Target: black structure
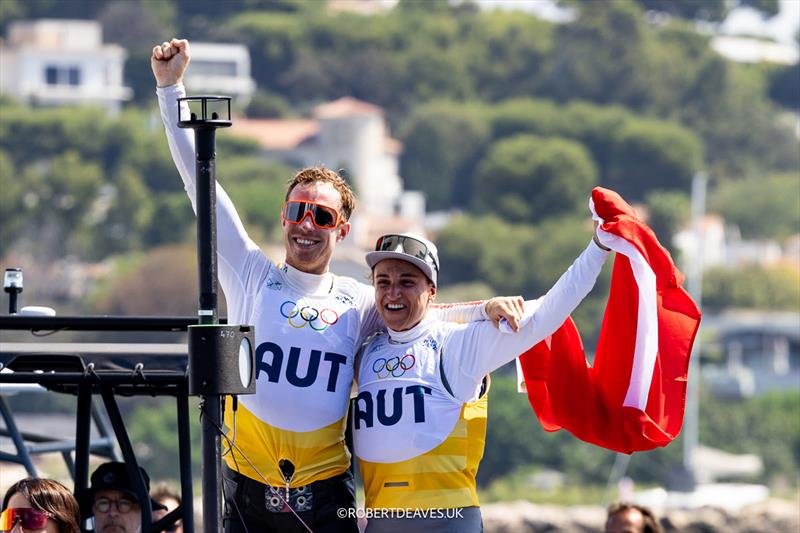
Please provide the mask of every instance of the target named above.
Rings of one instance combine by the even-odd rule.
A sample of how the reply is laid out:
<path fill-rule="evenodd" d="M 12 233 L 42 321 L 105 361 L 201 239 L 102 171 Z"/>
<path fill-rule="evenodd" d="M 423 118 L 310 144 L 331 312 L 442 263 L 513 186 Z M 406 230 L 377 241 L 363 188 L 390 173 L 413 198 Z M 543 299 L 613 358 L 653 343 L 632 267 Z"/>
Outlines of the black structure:
<path fill-rule="evenodd" d="M 4 292 L 9 293 L 9 314 L 17 314 L 17 305 L 18 296 L 23 290 L 23 278 L 21 269 L 17 268 L 9 268 L 5 270 L 4 277 Z"/>
<path fill-rule="evenodd" d="M 138 501 L 149 500 L 133 449 L 116 401 L 116 396 L 175 396 L 177 409 L 182 506 L 148 528 L 153 520 L 149 506 L 141 506 L 143 531 L 159 532 L 181 518 L 186 531 L 194 531 L 194 522 L 189 430 L 187 359 L 187 344 L 59 343 L 21 342 L 17 343 L 0 343 L 0 369 L 9 369 L 13 372 L 0 372 L 0 384 L 38 384 L 51 391 L 77 395 L 77 404 L 75 440 L 66 442 L 19 432 L 5 401 L 0 402 L 7 429 L 2 435 L 11 437 L 18 454 L 4 454 L 0 459 L 23 464 L 30 475 L 37 475 L 30 459 L 32 454 L 61 451 L 74 478 L 74 491 L 77 495 L 88 488 L 90 452 L 126 462 L 130 477 L 137 486 Z M 161 331 L 184 332 L 197 320 L 190 317 L 153 318 L 139 317 L 34 317 L 14 315 L 0 317 L 0 330 L 60 331 L 64 330 L 101 331 Z M 96 395 L 101 398 L 122 456 L 118 455 L 109 436 L 90 442 L 91 419 L 100 420 L 100 435 L 111 435 L 92 401 Z M 72 464 L 70 454 L 74 449 L 75 458 Z"/>
<path fill-rule="evenodd" d="M 113 331 L 189 331 L 189 346 L 182 344 L 110 344 L 0 343 L 0 368 L 13 371 L 0 373 L 0 383 L 20 383 L 39 384 L 50 390 L 75 394 L 78 398 L 74 466 L 75 493 L 79 494 L 88 487 L 89 453 L 105 442 L 90 445 L 90 424 L 92 396 L 98 394 L 102 399 L 140 503 L 150 500 L 114 395 L 170 395 L 176 397 L 178 423 L 182 505 L 153 525 L 150 506 L 141 505 L 142 531 L 158 532 L 182 517 L 186 531 L 194 532 L 188 413 L 188 395 L 201 395 L 203 530 L 207 533 L 221 533 L 221 436 L 223 429 L 223 403 L 225 395 L 255 393 L 253 335 L 252 326 L 226 326 L 218 324 L 217 307 L 215 129 L 230 126 L 230 97 L 200 96 L 179 99 L 178 127 L 196 130 L 196 193 L 199 299 L 198 319 L 179 317 L 60 317 L 0 316 L 0 330 L 60 331 L 64 330 Z M 5 457 L 34 470 L 29 455 L 37 449 L 27 445 L 9 413 L 8 431 L 17 446 L 18 454 Z M 201 107 L 186 117 L 180 116 L 184 101 L 191 112 L 192 104 Z M 60 449 L 68 460 L 71 444 L 59 443 Z"/>
<path fill-rule="evenodd" d="M 230 98 L 222 96 L 195 96 L 178 99 L 178 127 L 192 129 L 195 133 L 197 239 L 199 285 L 199 323 L 195 331 L 190 332 L 190 380 L 191 392 L 201 394 L 201 427 L 203 510 L 203 529 L 205 533 L 222 533 L 221 465 L 221 433 L 223 424 L 224 394 L 254 393 L 252 370 L 254 366 L 252 328 L 224 331 L 217 323 L 217 261 L 215 147 L 215 129 L 230 127 Z M 214 386 L 216 375 L 203 372 L 210 362 L 207 352 L 215 352 L 212 357 L 215 365 L 230 366 L 220 360 L 220 353 L 213 341 L 225 337 L 226 332 L 237 335 L 237 367 L 246 366 L 247 382 L 244 376 L 240 387 L 236 387 L 235 381 L 226 381 L 225 385 L 234 385 L 233 388 Z M 227 379 L 229 373 L 217 373 Z M 184 116 L 185 107 L 189 112 L 189 117 Z"/>

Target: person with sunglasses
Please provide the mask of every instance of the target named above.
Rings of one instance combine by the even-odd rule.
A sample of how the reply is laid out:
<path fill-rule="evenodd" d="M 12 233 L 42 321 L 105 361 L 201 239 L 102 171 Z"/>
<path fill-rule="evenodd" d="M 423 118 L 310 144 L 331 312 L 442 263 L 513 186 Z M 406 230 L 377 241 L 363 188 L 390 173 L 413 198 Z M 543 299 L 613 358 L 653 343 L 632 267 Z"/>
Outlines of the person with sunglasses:
<path fill-rule="evenodd" d="M 79 495 L 83 504 L 88 511 L 89 515 L 94 517 L 94 533 L 138 533 L 142 530 L 141 508 L 133 481 L 129 476 L 125 463 L 119 462 L 108 462 L 99 465 L 92 474 L 90 487 L 84 492 Z M 152 511 L 165 510 L 165 506 L 151 498 L 149 502 Z M 147 491 L 149 492 L 150 482 L 148 474 L 143 468 L 139 467 Z"/>
<path fill-rule="evenodd" d="M 430 307 L 436 297 L 440 267 L 436 246 L 420 235 L 406 234 L 382 236 L 365 260 L 371 269 L 377 307 L 389 331 L 375 335 L 363 348 L 356 364 L 358 394 L 351 409 L 354 448 L 363 480 L 366 500 L 367 533 L 414 531 L 439 532 L 483 532 L 475 476 L 484 451 L 490 374 L 553 333 L 592 288 L 609 251 L 595 238 L 543 298 L 518 303 L 522 317 L 518 332 L 494 328 L 490 322 L 446 323 L 431 316 Z"/>
<path fill-rule="evenodd" d="M 219 278 L 227 302 L 228 322 L 255 325 L 257 394 L 240 397 L 235 412 L 230 401 L 224 403 L 231 451 L 225 455 L 225 528 L 228 533 L 244 531 L 274 531 L 357 532 L 356 515 L 339 516 L 338 509 L 355 510 L 355 491 L 350 467 L 351 455 L 345 443 L 346 414 L 352 385 L 354 357 L 363 340 L 383 326 L 371 287 L 347 277 L 333 275 L 328 269 L 335 246 L 349 235 L 355 200 L 352 190 L 336 172 L 319 166 L 300 170 L 289 183 L 281 215 L 286 261 L 274 264 L 247 235 L 231 201 L 222 188 L 216 184 Z M 152 49 L 151 64 L 157 84 L 158 100 L 170 150 L 193 205 L 195 201 L 195 153 L 192 132 L 177 127 L 178 115 L 176 99 L 185 96 L 182 79 L 190 58 L 189 42 L 174 38 Z M 494 300 L 486 305 L 445 306 L 436 311 L 451 320 L 464 321 L 512 316 L 512 307 L 507 300 Z"/>
<path fill-rule="evenodd" d="M 2 514 L 0 514 L 0 531 L 18 533 L 79 533 L 79 505 L 72 493 L 63 485 L 55 480 L 39 478 L 25 478 L 12 485 L 5 494 L 2 504 Z"/>

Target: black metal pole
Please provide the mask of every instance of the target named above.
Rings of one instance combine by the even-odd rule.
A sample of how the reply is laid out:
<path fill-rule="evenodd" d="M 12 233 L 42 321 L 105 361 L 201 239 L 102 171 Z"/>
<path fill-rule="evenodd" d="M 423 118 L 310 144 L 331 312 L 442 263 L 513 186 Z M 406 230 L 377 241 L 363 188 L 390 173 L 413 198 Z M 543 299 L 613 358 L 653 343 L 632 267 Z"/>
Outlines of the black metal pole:
<path fill-rule="evenodd" d="M 13 315 L 17 313 L 17 305 L 18 293 L 14 291 L 13 291 L 9 293 L 9 314 Z"/>
<path fill-rule="evenodd" d="M 198 96 L 178 99 L 178 127 L 194 129 L 195 135 L 196 177 L 197 246 L 198 250 L 199 295 L 198 326 L 217 325 L 216 187 L 215 164 L 215 132 L 217 128 L 231 126 L 230 115 L 230 98 L 217 96 Z M 203 509 L 203 532 L 208 533 L 221 533 L 222 525 L 221 476 L 221 438 L 224 396 L 220 394 L 202 394 L 201 399 L 201 434 Z M 218 112 L 209 112 L 208 103 L 216 104 L 224 103 L 227 111 L 226 117 L 221 119 Z M 189 102 L 201 105 L 200 114 L 192 112 Z M 183 117 L 183 113 L 189 111 L 189 117 Z M 193 371 L 190 364 L 190 376 Z"/>
<path fill-rule="evenodd" d="M 75 455 L 74 494 L 81 494 L 89 487 L 89 471 L 91 428 L 92 393 L 90 385 L 83 383 L 78 386 Z M 81 507 L 81 514 L 90 513 L 91 508 L 87 502 L 82 502 Z M 86 532 L 87 521 L 83 519 L 80 524 L 81 532 Z"/>
<path fill-rule="evenodd" d="M 217 240 L 216 229 L 216 219 L 215 154 L 214 150 L 215 138 L 215 129 L 195 129 L 196 145 L 196 195 L 197 219 L 197 248 L 199 280 L 199 310 L 198 324 L 217 324 L 217 272 L 216 249 Z"/>
<path fill-rule="evenodd" d="M 194 532 L 194 517 L 192 484 L 191 463 L 191 453 L 188 391 L 184 388 L 181 393 L 177 395 L 176 399 L 177 405 L 177 417 L 178 423 L 181 488 L 183 527 L 184 531 L 190 532 Z"/>
<path fill-rule="evenodd" d="M 197 128 L 195 132 L 196 160 L 196 188 L 198 267 L 199 271 L 199 325 L 217 324 L 217 285 L 216 228 L 215 129 Z M 221 533 L 222 504 L 220 496 L 221 478 L 221 440 L 219 432 L 222 425 L 222 397 L 218 395 L 205 395 L 201 397 L 202 406 L 201 427 L 202 477 L 203 501 L 203 529 L 205 533 Z"/>
<path fill-rule="evenodd" d="M 92 393 L 90 385 L 83 383 L 78 386 L 76 425 L 75 452 L 75 463 L 74 492 L 77 494 L 88 488 L 89 484 L 89 464 L 91 433 L 91 423 Z"/>

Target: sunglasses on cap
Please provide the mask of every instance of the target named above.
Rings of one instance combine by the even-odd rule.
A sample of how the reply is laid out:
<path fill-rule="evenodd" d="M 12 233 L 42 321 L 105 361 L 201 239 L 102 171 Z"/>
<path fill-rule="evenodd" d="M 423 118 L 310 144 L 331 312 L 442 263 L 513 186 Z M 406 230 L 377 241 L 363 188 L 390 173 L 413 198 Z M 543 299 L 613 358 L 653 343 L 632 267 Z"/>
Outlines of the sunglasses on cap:
<path fill-rule="evenodd" d="M 302 201 L 288 200 L 284 205 L 282 213 L 282 221 L 294 224 L 300 224 L 309 214 L 313 223 L 318 229 L 332 229 L 337 227 L 341 218 L 339 212 L 333 208 L 319 203 Z"/>
<path fill-rule="evenodd" d="M 425 243 L 413 237 L 402 235 L 384 235 L 376 241 L 375 251 L 401 251 L 405 254 L 420 259 L 429 264 L 438 272 L 438 264 L 436 258 Z"/>
<path fill-rule="evenodd" d="M 8 508 L 0 514 L 0 531 L 11 531 L 19 522 L 24 529 L 43 529 L 51 515 L 47 512 L 31 508 Z"/>

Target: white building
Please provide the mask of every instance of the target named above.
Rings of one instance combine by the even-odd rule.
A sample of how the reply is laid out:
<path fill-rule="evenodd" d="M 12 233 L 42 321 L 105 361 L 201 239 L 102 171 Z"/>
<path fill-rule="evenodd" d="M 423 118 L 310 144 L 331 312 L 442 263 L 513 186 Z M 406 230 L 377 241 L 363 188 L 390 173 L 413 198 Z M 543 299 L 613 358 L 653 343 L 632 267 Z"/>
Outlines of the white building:
<path fill-rule="evenodd" d="M 399 173 L 399 155 L 403 149 L 401 143 L 389 136 L 382 108 L 351 98 L 342 98 L 316 107 L 313 119 L 276 120 L 272 119 L 234 119 L 232 129 L 233 134 L 254 138 L 258 141 L 266 157 L 280 160 L 294 167 L 323 166 L 342 172 L 353 185 L 358 197 L 357 222 L 353 224 L 352 241 L 362 247 L 369 247 L 381 233 L 407 231 L 424 232 L 425 204 L 424 195 L 417 191 L 404 191 Z"/>
<path fill-rule="evenodd" d="M 728 267 L 737 267 L 750 264 L 769 266 L 784 262 L 790 262 L 799 255 L 797 240 L 788 240 L 786 250 L 783 250 L 779 243 L 773 240 L 747 240 L 742 238 L 737 226 L 726 226 L 723 218 L 717 215 L 706 215 L 702 222 L 702 236 L 690 226 L 674 234 L 673 242 L 681 254 L 683 265 L 691 265 L 698 254 L 698 250 L 702 250 L 702 264 L 704 269 L 721 266 Z M 698 242 L 702 238 L 702 245 Z"/>
<path fill-rule="evenodd" d="M 710 346 L 712 350 L 720 353 L 721 359 L 715 363 L 704 364 L 702 368 L 703 381 L 713 394 L 724 396 L 747 397 L 774 390 L 795 390 L 800 388 L 800 314 L 793 312 L 732 311 L 719 315 L 704 316 L 705 328 L 712 332 Z"/>
<path fill-rule="evenodd" d="M 131 99 L 132 89 L 123 85 L 123 68 L 127 53 L 122 47 L 111 44 L 103 44 L 101 25 L 95 20 L 72 20 L 38 19 L 40 20 L 14 22 L 9 27 L 6 42 L 0 42 L 0 93 L 7 94 L 34 105 L 69 105 L 88 104 L 101 106 L 112 112 L 118 111 L 122 102 Z"/>
<path fill-rule="evenodd" d="M 246 105 L 256 88 L 256 84 L 251 75 L 251 62 L 248 49 L 244 45 L 216 43 L 191 42 L 191 63 L 186 72 L 184 80 L 189 95 L 202 94 L 217 94 L 231 97 L 241 105 Z"/>
<path fill-rule="evenodd" d="M 786 65 L 796 64 L 800 58 L 800 54 L 796 46 L 783 44 L 768 40 L 749 37 L 718 35 L 712 38 L 711 47 L 722 56 L 733 61 L 741 63 L 770 63 Z"/>

